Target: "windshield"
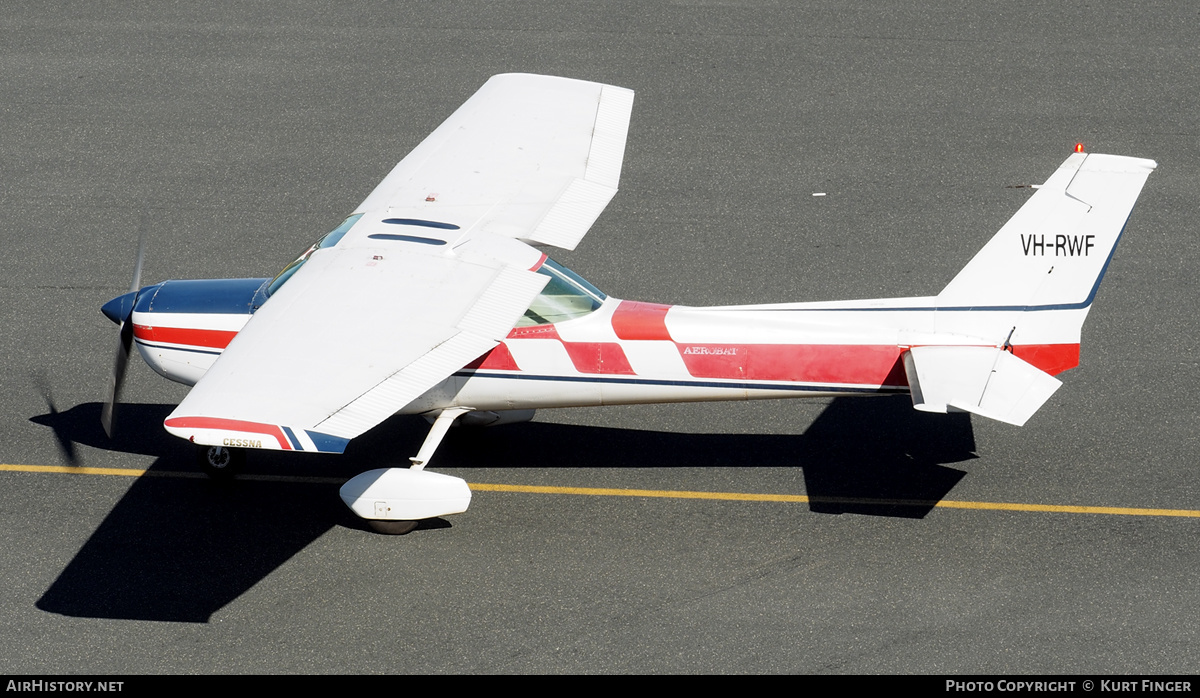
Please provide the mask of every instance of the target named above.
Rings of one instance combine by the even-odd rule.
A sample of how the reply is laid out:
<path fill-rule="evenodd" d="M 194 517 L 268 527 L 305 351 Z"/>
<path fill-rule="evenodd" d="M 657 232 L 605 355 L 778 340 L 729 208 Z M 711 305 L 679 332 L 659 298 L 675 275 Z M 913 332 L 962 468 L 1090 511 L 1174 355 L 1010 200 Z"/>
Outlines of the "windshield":
<path fill-rule="evenodd" d="M 310 247 L 295 260 L 287 265 L 268 285 L 266 293 L 268 297 L 278 290 L 308 259 L 315 251 L 336 245 L 354 224 L 364 215 L 360 213 L 351 216 L 346 219 L 336 228 L 324 236 Z"/>
<path fill-rule="evenodd" d="M 547 258 L 537 272 L 550 277 L 550 281 L 515 326 L 521 327 L 562 322 L 584 316 L 599 308 L 607 296 L 573 271 Z"/>

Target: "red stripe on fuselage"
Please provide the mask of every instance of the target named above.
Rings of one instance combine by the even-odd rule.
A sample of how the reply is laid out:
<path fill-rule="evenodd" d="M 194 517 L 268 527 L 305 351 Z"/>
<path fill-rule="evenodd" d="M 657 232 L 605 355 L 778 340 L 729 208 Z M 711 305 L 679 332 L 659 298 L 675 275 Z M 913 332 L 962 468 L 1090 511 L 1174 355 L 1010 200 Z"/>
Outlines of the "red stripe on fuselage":
<path fill-rule="evenodd" d="M 618 305 L 611 319 L 612 326 L 618 338 L 624 340 L 661 340 L 670 341 L 671 337 L 665 324 L 665 316 L 672 306 L 624 300 Z"/>
<path fill-rule="evenodd" d="M 827 383 L 904 387 L 908 385 L 901 357 L 906 348 L 887 345 L 813 345 L 695 344 L 675 343 L 690 375 L 697 378 Z M 552 325 L 520 329 L 537 332 L 521 332 L 519 338 L 545 338 L 562 342 L 576 369 L 581 373 L 600 374 L 637 375 L 619 344 L 600 342 L 563 342 Z M 1078 365 L 1079 344 L 1048 344 L 1014 346 L 1013 354 L 1052 376 Z M 472 369 L 521 370 L 505 344 L 501 345 L 466 367 Z"/>
<path fill-rule="evenodd" d="M 1080 349 L 1080 344 L 1035 344 L 1013 346 L 1013 355 L 1031 364 L 1050 375 L 1056 375 L 1079 365 Z"/>
<path fill-rule="evenodd" d="M 621 346 L 614 342 L 569 342 L 562 339 L 553 324 L 514 328 L 507 337 L 511 339 L 539 339 L 554 340 L 563 344 L 576 370 L 581 373 L 600 374 L 636 375 L 631 366 Z M 519 370 L 513 360 L 513 370 Z"/>
<path fill-rule="evenodd" d="M 631 366 L 621 346 L 617 343 L 595 342 L 563 342 L 565 347 L 576 369 L 581 373 L 600 374 L 636 375 Z"/>
<path fill-rule="evenodd" d="M 695 377 L 755 380 L 907 386 L 901 358 L 902 350 L 896 346 L 723 344 L 688 344 L 676 342 L 676 346 L 690 374 Z M 623 300 L 612 315 L 612 326 L 619 339 L 639 341 L 673 341 L 664 319 L 672 306 Z"/>
<path fill-rule="evenodd" d="M 222 349 L 226 348 L 237 332 L 233 331 L 187 328 L 160 327 L 134 324 L 134 336 L 144 341 L 157 342 Z"/>
<path fill-rule="evenodd" d="M 503 342 L 496 347 L 466 366 L 467 369 L 486 369 L 520 371 L 520 369 L 507 346 Z"/>
<path fill-rule="evenodd" d="M 177 428 L 188 428 L 222 430 L 263 434 L 276 439 L 283 450 L 293 450 L 290 443 L 279 426 L 231 419 L 204 417 L 179 417 L 164 421 L 165 426 Z"/>
<path fill-rule="evenodd" d="M 907 386 L 902 359 L 903 348 L 890 345 L 770 345 L 686 344 L 676 343 L 689 374 L 695 377 L 754 380 L 868 385 Z"/>

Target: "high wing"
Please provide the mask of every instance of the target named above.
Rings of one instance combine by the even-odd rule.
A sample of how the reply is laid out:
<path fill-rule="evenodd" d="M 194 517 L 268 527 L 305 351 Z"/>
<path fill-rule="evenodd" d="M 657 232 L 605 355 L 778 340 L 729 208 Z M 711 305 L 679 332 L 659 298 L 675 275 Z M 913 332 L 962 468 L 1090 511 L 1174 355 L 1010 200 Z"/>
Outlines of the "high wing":
<path fill-rule="evenodd" d="M 596 83 L 534 75 L 499 75 L 489 81 L 391 171 L 354 213 L 361 214 L 338 241 L 316 250 L 252 317 L 164 424 L 171 433 L 201 444 L 341 453 L 348 440 L 378 424 L 499 343 L 545 285 L 549 277 L 534 272 L 545 256 L 525 243 L 540 243 L 573 249 L 617 191 L 634 92 Z"/>

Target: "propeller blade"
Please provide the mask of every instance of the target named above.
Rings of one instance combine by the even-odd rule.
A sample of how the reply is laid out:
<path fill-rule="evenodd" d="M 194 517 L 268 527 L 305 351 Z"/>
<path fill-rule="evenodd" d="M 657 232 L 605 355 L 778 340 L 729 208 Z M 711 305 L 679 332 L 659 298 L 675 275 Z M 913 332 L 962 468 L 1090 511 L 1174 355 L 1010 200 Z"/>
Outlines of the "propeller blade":
<path fill-rule="evenodd" d="M 102 408 L 101 417 L 102 426 L 109 438 L 113 438 L 116 408 L 118 404 L 133 342 L 133 333 L 132 312 L 137 302 L 137 293 L 140 288 L 140 279 L 145 255 L 146 229 L 143 218 L 143 224 L 139 226 L 139 238 L 137 255 L 129 292 L 133 296 L 129 300 L 127 312 L 118 298 L 104 307 L 105 314 L 120 322 L 119 341 L 114 360 L 114 366 L 109 382 L 107 399 Z M 110 316 L 110 311 L 114 314 L 120 312 L 120 316 L 116 317 Z"/>
<path fill-rule="evenodd" d="M 109 438 L 113 437 L 113 430 L 115 418 L 116 407 L 118 403 L 128 362 L 133 339 L 133 324 L 130 318 L 121 323 L 119 335 L 119 341 L 114 360 L 114 368 L 110 377 L 107 400 L 103 406 L 101 416 L 102 425 Z"/>
<path fill-rule="evenodd" d="M 140 278 L 145 254 L 146 232 L 146 225 L 140 225 L 137 257 L 129 291 L 134 293 L 140 289 Z"/>

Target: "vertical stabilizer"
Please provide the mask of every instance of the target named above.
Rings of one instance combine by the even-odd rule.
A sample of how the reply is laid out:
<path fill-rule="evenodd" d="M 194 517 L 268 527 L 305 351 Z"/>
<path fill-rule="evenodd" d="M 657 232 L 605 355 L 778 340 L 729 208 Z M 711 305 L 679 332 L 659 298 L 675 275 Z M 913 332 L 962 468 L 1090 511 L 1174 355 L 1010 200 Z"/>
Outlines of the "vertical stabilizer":
<path fill-rule="evenodd" d="M 1101 278 L 1146 179 L 1157 165 L 1151 160 L 1100 154 L 1073 153 L 938 296 L 938 310 L 960 308 L 1053 309 L 1085 308 L 1090 305 Z"/>
<path fill-rule="evenodd" d="M 1157 163 L 1145 159 L 1078 152 L 1070 156 L 961 271 L 936 298 L 935 324 L 937 337 L 951 340 L 941 347 L 935 341 L 916 343 L 902 356 L 915 408 L 936 412 L 963 410 L 1019 426 L 1029 419 L 1061 384 L 1053 375 L 1078 365 L 1081 329 L 1102 278 L 1144 184 Z M 961 337 L 980 338 L 983 344 L 962 345 Z"/>

